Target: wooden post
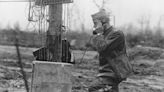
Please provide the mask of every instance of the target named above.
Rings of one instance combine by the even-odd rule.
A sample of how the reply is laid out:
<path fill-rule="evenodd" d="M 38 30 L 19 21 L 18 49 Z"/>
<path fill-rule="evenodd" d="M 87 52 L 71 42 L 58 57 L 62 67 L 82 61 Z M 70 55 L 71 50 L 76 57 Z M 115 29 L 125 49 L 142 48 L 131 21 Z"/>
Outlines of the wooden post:
<path fill-rule="evenodd" d="M 54 61 L 55 62 L 61 62 L 62 50 L 61 42 L 61 38 L 62 34 L 61 34 L 62 18 L 62 4 L 51 4 L 53 5 L 49 5 L 49 28 L 47 34 L 47 44 L 46 44 L 50 53 L 52 56 L 50 60 Z"/>

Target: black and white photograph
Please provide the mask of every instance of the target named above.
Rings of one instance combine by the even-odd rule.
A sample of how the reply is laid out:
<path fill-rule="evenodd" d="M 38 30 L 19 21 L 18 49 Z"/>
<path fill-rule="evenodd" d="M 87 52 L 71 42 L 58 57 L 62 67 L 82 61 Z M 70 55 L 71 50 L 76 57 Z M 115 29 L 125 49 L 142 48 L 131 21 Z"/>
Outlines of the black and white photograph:
<path fill-rule="evenodd" d="M 164 92 L 164 0 L 0 0 L 0 92 Z"/>

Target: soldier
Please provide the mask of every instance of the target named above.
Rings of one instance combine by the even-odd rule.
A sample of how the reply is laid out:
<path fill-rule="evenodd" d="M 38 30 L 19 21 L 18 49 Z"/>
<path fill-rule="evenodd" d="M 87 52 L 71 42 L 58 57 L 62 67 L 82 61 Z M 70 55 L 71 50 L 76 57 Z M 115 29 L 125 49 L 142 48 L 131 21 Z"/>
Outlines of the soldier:
<path fill-rule="evenodd" d="M 119 86 L 120 82 L 124 80 L 131 74 L 132 70 L 131 64 L 129 62 L 126 51 L 125 39 L 124 35 L 122 31 L 117 31 L 110 25 L 110 21 L 109 14 L 103 9 L 97 13 L 92 15 L 92 17 L 94 25 L 95 30 L 93 32 L 94 36 L 92 40 L 92 45 L 95 47 L 99 54 L 99 72 L 93 84 L 89 87 L 88 91 L 91 92 L 119 92 Z"/>

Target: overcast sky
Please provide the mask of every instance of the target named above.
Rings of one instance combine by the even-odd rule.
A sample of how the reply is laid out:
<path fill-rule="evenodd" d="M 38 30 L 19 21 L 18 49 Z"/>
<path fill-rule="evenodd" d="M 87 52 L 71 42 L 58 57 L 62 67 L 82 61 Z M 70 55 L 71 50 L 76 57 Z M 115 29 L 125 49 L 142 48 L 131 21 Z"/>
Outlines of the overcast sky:
<path fill-rule="evenodd" d="M 137 20 L 142 16 L 150 17 L 151 25 L 152 26 L 156 26 L 160 16 L 164 15 L 164 0 L 108 0 L 108 1 L 105 6 L 107 8 L 105 9 L 111 10 L 113 15 L 115 15 L 116 21 L 116 26 L 119 26 L 131 23 L 137 24 Z M 18 3 L 0 2 L 0 28 L 3 28 L 7 26 L 7 25 L 11 25 L 11 28 L 16 22 L 20 22 L 19 23 L 22 28 L 26 28 L 26 27 L 28 23 L 27 17 L 28 15 L 28 3 Z M 93 0 L 75 0 L 74 2 L 76 5 L 77 10 L 79 10 L 80 14 L 80 16 L 85 20 L 83 21 L 82 21 L 85 25 L 86 28 L 92 28 L 92 23 L 90 15 L 98 11 L 98 9 L 92 1 Z M 78 26 L 80 25 L 76 25 L 76 28 L 80 27 Z M 100 2 L 96 2 L 99 4 L 100 4 Z M 163 16 L 163 21 L 164 21 L 164 17 Z M 99 1 L 101 0 L 96 0 Z M 164 22 L 163 23 L 164 26 Z"/>

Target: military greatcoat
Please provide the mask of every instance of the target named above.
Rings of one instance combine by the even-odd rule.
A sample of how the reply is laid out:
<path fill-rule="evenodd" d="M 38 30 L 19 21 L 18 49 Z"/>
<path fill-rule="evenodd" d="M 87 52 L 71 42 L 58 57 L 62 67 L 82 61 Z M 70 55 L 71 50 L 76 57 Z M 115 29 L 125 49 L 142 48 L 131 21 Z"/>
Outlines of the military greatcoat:
<path fill-rule="evenodd" d="M 106 31 L 102 34 L 104 35 L 99 35 L 93 38 L 92 41 L 93 45 L 99 53 L 99 72 L 98 77 L 102 79 L 102 81 L 100 81 L 104 84 L 108 84 L 111 85 L 118 84 L 123 80 L 124 80 L 130 75 L 132 71 L 132 67 L 129 61 L 126 50 L 126 46 L 125 39 L 124 35 L 122 31 L 113 31 L 116 30 L 112 27 L 108 28 L 110 29 L 104 30 Z"/>

